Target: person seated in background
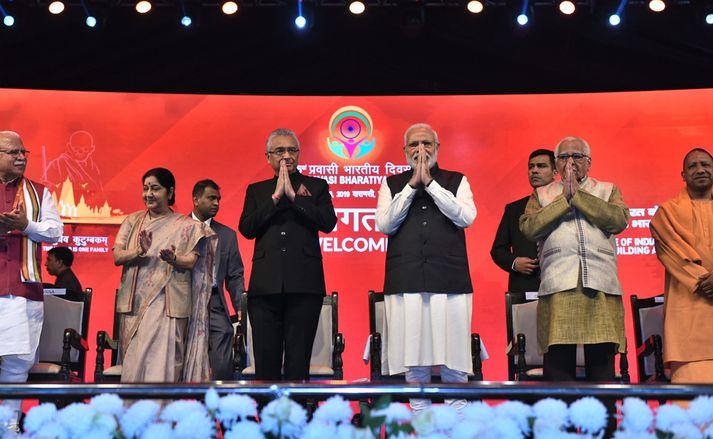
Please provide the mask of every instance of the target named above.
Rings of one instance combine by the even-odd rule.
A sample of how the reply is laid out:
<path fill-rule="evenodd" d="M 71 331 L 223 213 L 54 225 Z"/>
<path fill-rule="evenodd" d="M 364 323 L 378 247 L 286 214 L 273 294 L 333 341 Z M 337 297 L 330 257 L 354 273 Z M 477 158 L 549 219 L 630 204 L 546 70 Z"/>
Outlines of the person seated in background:
<path fill-rule="evenodd" d="M 55 280 L 54 284 L 46 284 L 46 286 L 54 288 L 61 288 L 66 289 L 66 298 L 70 300 L 76 300 L 81 301 L 83 289 L 81 284 L 77 277 L 74 273 L 71 268 L 74 258 L 72 250 L 67 247 L 58 246 L 48 251 L 45 266 L 50 275 L 55 276 Z"/>

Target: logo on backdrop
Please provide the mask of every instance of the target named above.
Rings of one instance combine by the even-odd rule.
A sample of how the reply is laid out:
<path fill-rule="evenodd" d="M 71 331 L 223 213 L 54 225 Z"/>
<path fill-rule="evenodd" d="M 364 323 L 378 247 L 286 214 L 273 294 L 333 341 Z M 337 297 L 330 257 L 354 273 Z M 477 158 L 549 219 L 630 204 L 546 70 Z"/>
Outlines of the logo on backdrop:
<path fill-rule="evenodd" d="M 370 115 L 362 108 L 355 106 L 346 106 L 336 110 L 330 118 L 329 127 L 329 131 L 330 135 L 327 139 L 327 144 L 331 152 L 339 157 L 346 159 L 355 159 L 363 157 L 373 150 L 377 140 L 372 136 L 373 132 L 373 123 Z"/>

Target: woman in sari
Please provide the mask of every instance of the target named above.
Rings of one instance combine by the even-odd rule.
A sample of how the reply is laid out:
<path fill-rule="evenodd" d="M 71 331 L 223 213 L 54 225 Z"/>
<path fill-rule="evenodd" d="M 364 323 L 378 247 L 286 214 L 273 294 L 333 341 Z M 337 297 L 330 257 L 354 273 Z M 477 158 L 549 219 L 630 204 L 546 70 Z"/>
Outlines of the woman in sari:
<path fill-rule="evenodd" d="M 143 176 L 143 199 L 147 209 L 128 215 L 119 229 L 113 250 L 115 264 L 123 266 L 120 286 L 117 292 L 116 311 L 121 315 L 120 354 L 122 365 L 121 382 L 156 382 L 205 381 L 209 380 L 208 347 L 208 301 L 211 293 L 213 258 L 217 237 L 209 227 L 187 216 L 174 212 L 171 208 L 175 201 L 175 178 L 166 168 L 153 168 Z"/>

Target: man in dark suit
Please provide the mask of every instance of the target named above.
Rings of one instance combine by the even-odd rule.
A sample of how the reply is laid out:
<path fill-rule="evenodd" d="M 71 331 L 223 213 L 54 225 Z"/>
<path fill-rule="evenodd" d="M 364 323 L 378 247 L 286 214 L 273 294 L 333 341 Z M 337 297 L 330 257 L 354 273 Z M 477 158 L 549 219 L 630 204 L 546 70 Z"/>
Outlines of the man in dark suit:
<path fill-rule="evenodd" d="M 209 225 L 218 236 L 212 293 L 209 303 L 210 316 L 209 327 L 209 358 L 211 369 L 211 379 L 216 380 L 233 380 L 233 357 L 232 342 L 234 333 L 224 292 L 223 285 L 230 295 L 231 301 L 236 313 L 240 311 L 241 295 L 244 289 L 244 268 L 238 246 L 236 232 L 230 228 L 216 221 L 213 217 L 218 213 L 221 197 L 220 190 L 217 184 L 211 180 L 201 180 L 195 184 L 192 194 L 194 207 L 191 214 L 193 218 Z"/>
<path fill-rule="evenodd" d="M 309 380 L 309 362 L 322 304 L 326 291 L 318 232 L 330 233 L 337 221 L 327 183 L 322 179 L 302 175 L 297 168 L 300 149 L 299 141 L 293 130 L 277 129 L 270 134 L 267 140 L 266 157 L 275 174 L 272 178 L 248 186 L 239 226 L 240 231 L 247 239 L 256 239 L 248 293 L 248 310 L 252 327 L 256 380 L 280 380 L 282 376 L 284 346 L 284 379 L 290 381 Z"/>
<path fill-rule="evenodd" d="M 49 250 L 45 262 L 45 266 L 49 274 L 56 277 L 54 284 L 44 284 L 45 287 L 52 288 L 62 288 L 66 290 L 65 295 L 61 298 L 74 301 L 84 301 L 83 289 L 79 280 L 71 268 L 74 260 L 74 256 L 72 250 L 67 247 L 59 246 Z"/>
<path fill-rule="evenodd" d="M 506 205 L 490 252 L 493 260 L 498 266 L 509 273 L 508 292 L 519 292 L 538 291 L 540 281 L 537 254 L 537 244 L 527 240 L 521 232 L 519 226 L 519 218 L 524 213 L 525 207 L 530 195 Z M 530 154 L 528 164 L 528 177 L 530 185 L 534 189 L 548 184 L 554 180 L 555 171 L 553 151 L 545 149 L 537 149 Z"/>

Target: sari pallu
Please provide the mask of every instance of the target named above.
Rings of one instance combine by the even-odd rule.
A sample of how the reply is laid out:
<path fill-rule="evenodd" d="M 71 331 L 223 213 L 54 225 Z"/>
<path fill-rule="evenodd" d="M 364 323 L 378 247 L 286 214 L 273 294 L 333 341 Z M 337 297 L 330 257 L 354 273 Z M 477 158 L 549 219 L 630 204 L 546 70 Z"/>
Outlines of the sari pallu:
<path fill-rule="evenodd" d="M 208 347 L 208 302 L 211 292 L 214 259 L 217 237 L 209 227 L 184 215 L 173 213 L 151 220 L 146 211 L 130 214 L 123 223 L 116 238 L 115 247 L 125 249 L 137 248 L 139 231 L 144 230 L 152 233 L 152 244 L 146 255 L 124 266 L 120 285 L 117 295 L 117 313 L 121 313 L 121 340 L 122 382 L 146 382 L 205 381 L 209 379 Z M 200 257 L 192 270 L 181 270 L 161 260 L 158 251 L 175 246 L 177 255 L 185 255 L 195 251 Z"/>

